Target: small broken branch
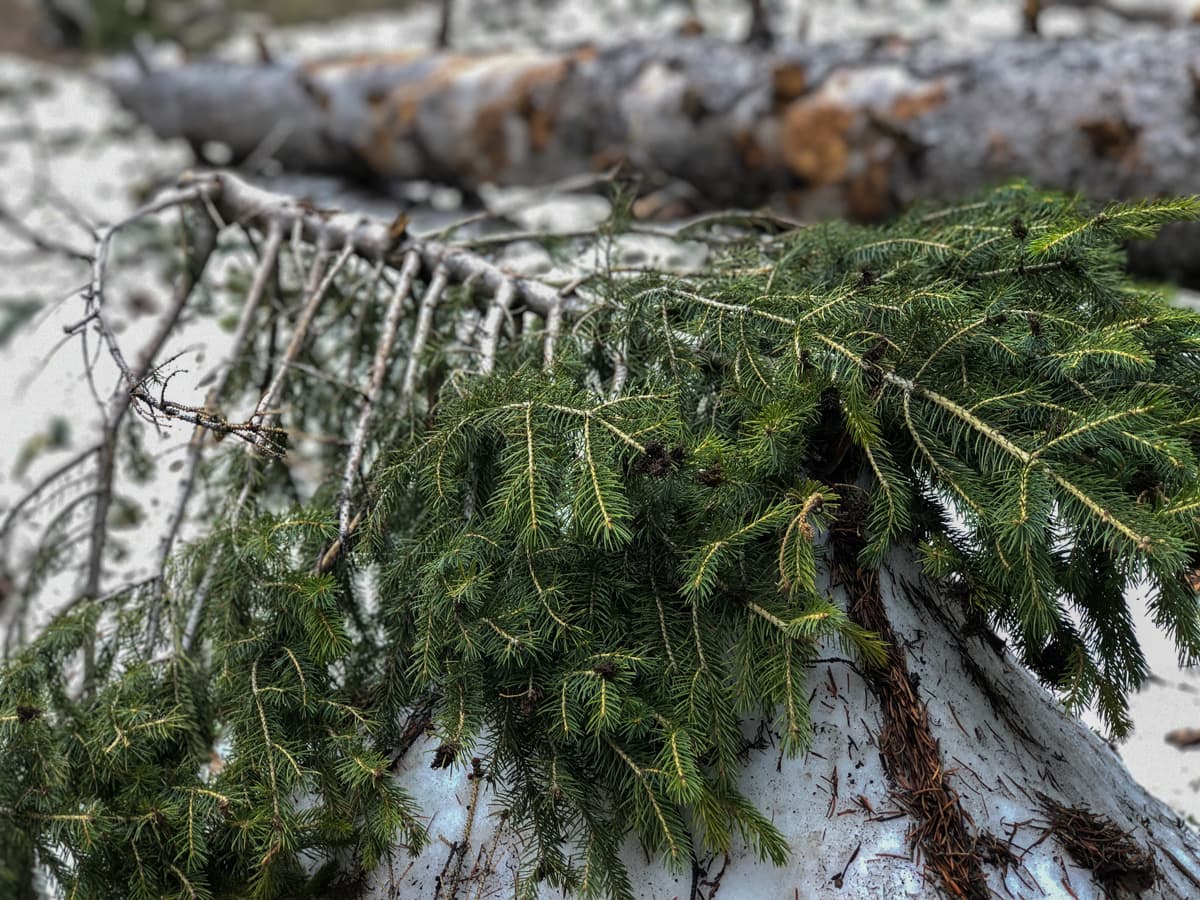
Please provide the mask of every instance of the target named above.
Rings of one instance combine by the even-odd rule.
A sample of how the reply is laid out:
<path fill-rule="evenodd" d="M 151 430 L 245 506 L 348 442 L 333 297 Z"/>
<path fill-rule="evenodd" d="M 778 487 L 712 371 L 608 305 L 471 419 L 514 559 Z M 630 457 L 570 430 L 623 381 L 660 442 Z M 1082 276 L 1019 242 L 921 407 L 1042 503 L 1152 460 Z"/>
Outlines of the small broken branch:
<path fill-rule="evenodd" d="M 447 271 L 444 266 L 438 266 L 434 271 L 432 278 L 422 298 L 399 396 L 399 406 L 401 410 L 407 409 L 413 397 L 420 360 L 433 324 L 433 316 L 448 283 Z"/>
<path fill-rule="evenodd" d="M 251 331 L 260 302 L 265 293 L 268 282 L 277 264 L 283 233 L 277 222 L 268 227 L 268 234 L 232 339 L 228 356 L 218 367 L 214 382 L 206 394 L 204 411 L 211 418 L 219 418 L 218 408 L 237 359 L 249 341 Z M 148 645 L 153 646 L 157 642 L 158 626 L 166 569 L 185 516 L 187 506 L 194 488 L 203 450 L 205 434 L 213 426 L 197 422 L 189 443 L 185 474 L 171 519 L 160 543 L 157 576 L 158 603 L 152 605 L 147 630 Z"/>
<path fill-rule="evenodd" d="M 176 285 L 173 303 L 161 319 L 155 332 L 143 349 L 135 370 L 129 367 L 102 314 L 105 267 L 110 244 L 119 228 L 145 216 L 196 199 L 197 190 L 184 190 L 167 195 L 114 226 L 104 229 L 98 237 L 92 284 L 87 303 L 97 312 L 97 319 L 113 359 L 121 370 L 122 385 L 118 386 L 110 400 L 99 455 L 97 482 L 97 499 L 95 503 L 90 545 L 82 596 L 92 598 L 98 597 L 107 531 L 107 516 L 112 497 L 112 487 L 119 429 L 144 380 L 150 372 L 155 359 L 171 334 L 216 245 L 216 227 L 206 216 L 200 218 L 190 259 Z"/>
<path fill-rule="evenodd" d="M 495 292 L 505 280 L 511 281 L 521 304 L 544 316 L 558 300 L 558 291 L 537 279 L 525 278 L 506 272 L 482 256 L 450 243 L 411 237 L 396 242 L 390 233 L 391 223 L 379 219 L 330 211 L 321 211 L 299 203 L 290 197 L 261 189 L 227 172 L 185 176 L 183 183 L 199 187 L 226 221 L 266 230 L 272 220 L 277 220 L 285 231 L 293 234 L 295 240 L 315 243 L 323 233 L 332 244 L 350 244 L 357 255 L 372 262 L 381 258 L 401 260 L 408 250 L 415 249 L 420 255 L 424 272 L 432 272 L 439 264 L 445 266 L 447 278 L 455 282 L 470 281 L 486 291 Z M 584 303 L 576 298 L 567 298 L 568 308 L 574 303 L 582 310 Z"/>
<path fill-rule="evenodd" d="M 6 539 L 19 514 L 25 509 L 52 484 L 81 465 L 101 449 L 102 444 L 94 444 L 81 451 L 54 469 L 42 478 L 9 509 L 0 525 L 0 546 L 7 548 Z"/>
<path fill-rule="evenodd" d="M 353 253 L 353 245 L 347 240 L 332 265 L 326 269 L 328 252 L 326 241 L 318 243 L 317 258 L 310 269 L 308 286 L 306 290 L 307 299 L 292 333 L 292 337 L 275 373 L 273 380 L 258 402 L 249 421 L 258 421 L 263 428 L 270 428 L 278 416 L 277 406 L 282 395 L 283 386 L 291 364 L 298 356 L 306 341 L 314 319 L 335 278 Z M 277 455 L 278 447 L 268 436 L 258 443 L 259 448 L 273 455 Z"/>

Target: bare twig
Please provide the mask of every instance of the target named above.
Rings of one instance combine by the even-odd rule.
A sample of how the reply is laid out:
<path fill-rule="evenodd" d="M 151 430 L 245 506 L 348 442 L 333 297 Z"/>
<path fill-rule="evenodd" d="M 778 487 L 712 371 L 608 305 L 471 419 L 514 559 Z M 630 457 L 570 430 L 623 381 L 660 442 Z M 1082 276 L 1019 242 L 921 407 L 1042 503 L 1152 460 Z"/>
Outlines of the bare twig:
<path fill-rule="evenodd" d="M 100 229 L 96 237 L 96 245 L 92 258 L 92 276 L 86 295 L 87 299 L 85 313 L 95 320 L 111 356 L 121 373 L 129 390 L 134 390 L 149 370 L 136 376 L 126 361 L 123 353 L 103 314 L 104 294 L 107 265 L 113 239 L 124 228 L 135 222 L 173 207 L 185 205 L 198 199 L 209 189 L 206 184 L 199 183 L 167 192 L 115 224 Z"/>
<path fill-rule="evenodd" d="M 480 345 L 480 370 L 482 374 L 490 374 L 494 368 L 501 327 L 516 294 L 512 281 L 504 280 L 495 293 L 484 320 Z"/>
<path fill-rule="evenodd" d="M 324 382 L 344 392 L 361 397 L 365 396 L 361 388 L 345 379 L 321 370 L 319 366 L 310 365 L 297 360 L 290 363 L 290 368 L 313 379 Z"/>
<path fill-rule="evenodd" d="M 29 610 L 35 595 L 28 588 L 28 582 L 34 577 L 32 571 L 27 575 L 26 589 L 19 591 L 17 602 L 9 614 L 7 623 L 4 629 L 3 658 L 9 658 L 14 647 L 24 643 L 25 626 Z M 54 540 L 54 535 L 60 524 L 64 523 L 74 514 L 75 510 L 97 496 L 97 491 L 93 489 L 75 496 L 56 512 L 42 530 L 42 535 L 38 542 L 35 557 L 43 552 L 49 541 L 53 540 L 56 549 L 60 549 L 66 542 L 61 539 Z"/>
<path fill-rule="evenodd" d="M 627 352 L 627 347 L 624 341 L 619 341 L 613 350 L 614 362 L 614 373 L 612 377 L 609 395 L 610 399 L 615 399 L 621 395 L 628 377 Z"/>
<path fill-rule="evenodd" d="M 311 268 L 306 302 L 294 328 L 291 339 L 272 381 L 267 390 L 260 399 L 250 420 L 260 419 L 265 426 L 277 418 L 276 407 L 282 394 L 283 385 L 289 368 L 303 347 L 315 316 L 334 279 L 353 253 L 353 245 L 347 241 L 331 266 L 325 269 L 328 250 L 319 244 L 318 257 Z"/>
<path fill-rule="evenodd" d="M 205 217 L 200 220 L 193 260 L 186 266 L 175 291 L 173 303 L 161 319 L 156 330 L 142 351 L 136 370 L 125 364 L 123 354 L 113 339 L 109 345 L 114 359 L 122 370 L 123 387 L 118 387 L 111 398 L 101 446 L 98 479 L 99 496 L 96 504 L 91 543 L 83 594 L 88 597 L 98 596 L 106 529 L 106 520 L 110 499 L 118 430 L 142 382 L 151 370 L 153 362 L 173 330 L 215 246 L 216 234 L 212 223 Z M 104 259 L 115 230 L 109 228 L 98 238 L 97 264 L 89 303 L 99 308 L 103 291 Z M 170 203 L 159 203 L 143 208 L 144 215 L 181 203 L 176 194 Z M 142 216 L 136 214 L 123 222 L 128 223 Z"/>
<path fill-rule="evenodd" d="M 361 336 L 370 311 L 374 305 L 373 300 L 377 295 L 377 291 L 381 279 L 394 288 L 392 281 L 384 278 L 384 271 L 388 262 L 381 258 L 370 271 L 365 296 L 371 299 L 366 302 L 357 303 L 358 308 L 351 331 L 357 338 L 351 340 L 345 362 L 345 380 L 349 382 L 357 368 L 360 355 Z"/>
<path fill-rule="evenodd" d="M 229 355 L 219 366 L 215 378 L 206 395 L 204 409 L 215 416 L 237 359 L 248 341 L 259 305 L 276 264 L 282 241 L 283 232 L 277 222 L 269 226 L 267 239 L 231 341 Z M 187 467 L 173 514 L 159 547 L 159 558 L 157 570 L 157 602 L 152 604 L 147 629 L 149 646 L 156 644 L 165 571 L 185 516 L 187 506 L 194 488 L 207 428 L 201 424 L 197 424 L 189 441 Z"/>
<path fill-rule="evenodd" d="M 413 250 L 406 255 L 399 279 L 388 308 L 381 337 L 378 343 L 370 377 L 365 393 L 365 399 L 357 421 L 343 475 L 342 488 L 339 500 L 339 535 L 344 546 L 349 536 L 350 506 L 353 484 L 364 454 L 366 439 L 375 407 L 387 371 L 393 345 L 405 304 L 411 293 L 413 282 L 420 267 L 419 256 Z"/>
<path fill-rule="evenodd" d="M 62 256 L 72 260 L 91 263 L 91 256 L 64 243 L 45 236 L 29 226 L 7 208 L 0 206 L 0 223 L 4 223 L 8 228 L 36 249 L 46 253 Z"/>
<path fill-rule="evenodd" d="M 76 454 L 46 475 L 17 501 L 7 512 L 0 526 L 0 546 L 8 546 L 3 543 L 16 519 L 20 513 L 53 483 L 85 462 L 102 448 L 100 444 L 94 444 Z"/>
<path fill-rule="evenodd" d="M 507 219 L 533 205 L 544 202 L 547 196 L 553 195 L 585 192 L 613 182 L 620 170 L 620 164 L 600 172 L 585 172 L 568 176 L 544 186 L 533 195 L 519 196 L 508 201 L 489 204 L 487 209 L 471 213 L 462 218 L 433 230 L 413 235 L 420 241 L 449 241 L 454 233 L 470 225 L 488 221 Z M 465 241 L 450 241 L 456 245 L 470 245 L 474 239 Z M 650 226 L 636 226 L 639 230 Z M 545 236 L 562 236 L 548 234 Z"/>
<path fill-rule="evenodd" d="M 81 596 L 86 599 L 99 597 L 108 527 L 107 518 L 113 495 L 112 489 L 119 429 L 141 383 L 150 372 L 155 359 L 173 330 L 216 245 L 216 227 L 207 215 L 200 217 L 196 235 L 197 241 L 176 287 L 173 303 L 161 319 L 155 332 L 143 349 L 135 369 L 130 369 L 110 332 L 105 335 L 112 355 L 121 369 L 123 385 L 117 387 L 110 401 L 100 448 L 96 487 L 97 494 L 94 506 L 85 576 Z M 115 228 L 105 230 L 98 239 L 94 277 L 88 303 L 99 312 L 104 286 L 104 265 Z M 85 688 L 90 682 L 94 667 L 94 645 L 89 641 L 85 646 L 84 671 Z M 184 202 L 176 192 L 169 199 L 143 208 L 140 214 L 146 215 Z M 196 199 L 197 191 L 192 189 L 187 198 Z M 103 315 L 96 318 L 106 332 Z M 136 214 L 123 222 L 129 223 L 142 215 Z"/>
<path fill-rule="evenodd" d="M 551 307 L 547 316 L 543 352 L 543 368 L 548 372 L 553 366 L 554 360 L 555 346 L 561 332 L 563 313 L 561 297 Z"/>
<path fill-rule="evenodd" d="M 316 574 L 324 574 L 331 570 L 334 564 L 345 548 L 348 538 L 353 535 L 361 523 L 365 513 L 361 509 L 348 523 L 345 529 L 345 534 L 336 538 L 322 555 L 315 569 Z"/>
<path fill-rule="evenodd" d="M 422 298 L 412 341 L 410 345 L 409 355 L 399 397 L 399 406 L 401 410 L 406 409 L 411 401 L 415 387 L 420 358 L 428 339 L 432 326 L 434 312 L 447 285 L 447 274 L 445 268 L 438 266 Z"/>

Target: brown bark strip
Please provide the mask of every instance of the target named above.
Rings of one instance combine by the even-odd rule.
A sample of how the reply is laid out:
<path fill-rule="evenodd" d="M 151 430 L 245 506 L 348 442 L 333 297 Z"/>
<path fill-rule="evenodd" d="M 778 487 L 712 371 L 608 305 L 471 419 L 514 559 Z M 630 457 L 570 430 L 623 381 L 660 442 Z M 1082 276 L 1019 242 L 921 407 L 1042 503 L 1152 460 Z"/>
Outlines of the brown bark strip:
<path fill-rule="evenodd" d="M 842 519 L 831 529 L 832 576 L 847 591 L 849 615 L 860 625 L 876 633 L 887 644 L 887 663 L 864 674 L 881 707 L 883 725 L 877 740 L 884 768 L 894 785 L 895 801 L 915 822 L 909 832 L 910 846 L 924 856 L 926 867 L 946 894 L 968 900 L 988 900 L 990 893 L 983 867 L 985 851 L 957 792 L 946 780 L 939 741 L 932 735 L 926 706 L 909 671 L 903 642 L 890 624 L 880 591 L 878 571 L 860 567 L 856 559 L 863 543 L 860 521 Z"/>

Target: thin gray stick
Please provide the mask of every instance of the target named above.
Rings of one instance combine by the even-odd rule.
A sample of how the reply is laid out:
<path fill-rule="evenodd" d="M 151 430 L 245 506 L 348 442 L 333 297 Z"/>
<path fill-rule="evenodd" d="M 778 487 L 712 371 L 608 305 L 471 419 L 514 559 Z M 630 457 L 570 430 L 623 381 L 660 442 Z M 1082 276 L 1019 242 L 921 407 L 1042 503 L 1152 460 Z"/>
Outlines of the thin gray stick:
<path fill-rule="evenodd" d="M 289 365 L 293 371 L 301 373 L 315 380 L 324 382 L 344 392 L 360 396 L 365 396 L 361 388 L 347 380 L 323 371 L 319 367 L 298 361 L 294 361 Z"/>
<path fill-rule="evenodd" d="M 118 367 L 130 390 L 135 388 L 145 373 L 136 379 L 103 315 L 104 292 L 106 269 L 113 239 L 120 230 L 137 221 L 172 207 L 195 201 L 211 188 L 200 182 L 168 192 L 116 223 L 99 230 L 92 259 L 92 276 L 87 292 L 86 313 L 94 317 L 111 356 Z"/>
<path fill-rule="evenodd" d="M 89 264 L 93 261 L 91 256 L 74 248 L 67 244 L 45 236 L 29 226 L 14 213 L 5 207 L 0 205 L 0 221 L 32 247 L 45 253 L 59 255 L 71 260 L 84 262 Z"/>
<path fill-rule="evenodd" d="M 480 345 L 480 370 L 482 374 L 490 374 L 494 368 L 500 333 L 503 322 L 516 295 L 516 290 L 511 280 L 504 280 L 494 295 L 484 320 Z"/>
<path fill-rule="evenodd" d="M 383 331 L 376 352 L 369 381 L 365 393 L 365 399 L 355 428 L 345 466 L 339 503 L 339 534 L 344 547 L 349 537 L 350 503 L 354 481 L 364 454 L 367 435 L 378 397 L 387 371 L 392 349 L 405 304 L 411 293 L 413 282 L 420 267 L 419 255 L 411 250 L 405 257 L 398 282 L 386 313 Z"/>
<path fill-rule="evenodd" d="M 627 346 L 623 340 L 618 342 L 614 350 L 614 372 L 610 386 L 609 399 L 615 399 L 621 395 L 628 377 L 627 355 Z"/>
<path fill-rule="evenodd" d="M 546 320 L 546 326 L 543 351 L 543 367 L 545 371 L 551 370 L 554 363 L 555 346 L 561 332 L 563 315 L 563 307 L 562 298 L 558 297 L 549 310 Z"/>
<path fill-rule="evenodd" d="M 98 597 L 103 553 L 107 529 L 106 520 L 112 496 L 111 490 L 118 429 L 133 401 L 133 392 L 150 371 L 154 360 L 171 334 L 216 245 L 216 233 L 210 220 L 203 218 L 199 231 L 194 264 L 186 266 L 177 286 L 172 304 L 161 319 L 155 332 L 142 350 L 135 371 L 125 365 L 121 374 L 127 388 L 118 387 L 110 400 L 110 407 L 104 429 L 104 438 L 99 450 L 98 495 L 92 529 L 92 539 L 82 596 Z M 98 303 L 103 289 L 103 264 L 97 266 L 101 279 L 96 284 L 92 300 Z M 155 211 L 173 204 L 147 206 Z M 124 361 L 117 347 L 116 354 Z M 105 255 L 98 251 L 97 256 Z"/>
<path fill-rule="evenodd" d="M 219 364 L 215 378 L 206 395 L 204 408 L 215 413 L 237 360 L 248 340 L 260 302 L 277 261 L 284 233 L 279 223 L 272 223 L 269 228 L 266 242 L 230 344 L 228 356 Z M 166 568 L 182 525 L 195 484 L 207 429 L 200 424 L 194 428 L 188 447 L 187 468 L 173 514 L 165 534 L 161 542 L 157 570 L 157 601 L 151 605 L 147 631 L 148 646 L 153 646 L 158 640 L 158 622 Z"/>
<path fill-rule="evenodd" d="M 408 407 L 414 393 L 420 359 L 431 330 L 435 309 L 447 285 L 447 271 L 442 267 L 437 267 L 422 299 L 399 397 L 399 408 L 402 410 Z"/>
<path fill-rule="evenodd" d="M 155 332 L 142 351 L 135 371 L 123 366 L 121 375 L 126 387 L 118 387 L 114 392 L 104 427 L 103 441 L 100 447 L 97 477 L 97 495 L 94 503 L 87 563 L 81 597 L 93 599 L 99 596 L 103 569 L 103 559 L 107 535 L 107 518 L 112 499 L 112 488 L 119 428 L 134 399 L 134 392 L 152 369 L 154 360 L 173 331 L 216 246 L 217 233 L 213 221 L 205 216 L 200 219 L 194 258 L 186 265 L 175 290 L 173 303 L 161 319 Z M 94 669 L 94 646 L 91 641 L 84 644 L 84 690 L 89 686 Z M 98 275 L 89 301 L 99 309 L 103 290 L 104 263 L 98 263 L 95 271 Z M 114 232 L 110 231 L 107 236 L 100 237 L 105 249 L 96 251 L 98 260 L 107 255 L 107 244 Z M 144 209 L 156 211 L 176 204 L 152 204 Z M 109 346 L 115 351 L 114 358 L 123 361 L 115 341 Z"/>
<path fill-rule="evenodd" d="M 274 420 L 277 416 L 276 407 L 281 396 L 284 382 L 291 364 L 298 356 L 307 339 L 308 332 L 318 310 L 334 279 L 353 253 L 354 247 L 347 241 L 332 265 L 325 271 L 325 260 L 328 256 L 328 249 L 319 246 L 317 259 L 310 270 L 308 298 L 293 331 L 292 337 L 271 383 L 257 405 L 251 419 L 259 419 L 266 423 Z"/>
<path fill-rule="evenodd" d="M 357 339 L 352 339 L 349 351 L 346 355 L 345 380 L 350 381 L 356 368 L 359 357 L 359 340 L 369 311 L 374 305 L 374 300 L 387 263 L 386 259 L 380 258 L 370 273 L 365 295 L 370 300 L 358 303 L 358 311 L 351 329 L 351 333 Z"/>
<path fill-rule="evenodd" d="M 20 512 L 26 507 L 54 482 L 80 465 L 101 449 L 102 444 L 94 444 L 78 453 L 46 475 L 17 501 L 7 512 L 0 526 L 0 542 L 3 542 Z"/>

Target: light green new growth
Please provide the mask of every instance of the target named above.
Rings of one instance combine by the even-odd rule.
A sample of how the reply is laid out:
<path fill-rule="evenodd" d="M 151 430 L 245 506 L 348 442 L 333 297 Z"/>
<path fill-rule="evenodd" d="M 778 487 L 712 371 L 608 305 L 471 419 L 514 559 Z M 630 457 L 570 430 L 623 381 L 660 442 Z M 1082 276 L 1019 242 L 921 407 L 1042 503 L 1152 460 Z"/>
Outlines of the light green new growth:
<path fill-rule="evenodd" d="M 833 224 L 727 244 L 704 276 L 611 278 L 604 303 L 565 327 L 549 371 L 543 370 L 543 330 L 515 335 L 489 376 L 448 375 L 465 361 L 443 325 L 412 408 L 399 408 L 399 383 L 381 396 L 377 439 L 392 441 L 369 477 L 370 514 L 354 553 L 321 575 L 315 563 L 339 533 L 334 516 L 340 469 L 303 509 L 222 518 L 182 555 L 165 589 L 169 610 L 206 591 L 195 652 L 183 652 L 184 623 L 172 613 L 171 646 L 147 653 L 142 631 L 154 586 L 83 606 L 53 622 L 0 675 L 0 857 L 19 896 L 32 863 L 47 867 L 70 897 L 316 896 L 424 840 L 422 813 L 389 776 L 389 751 L 401 745 L 411 710 L 430 708 L 442 764 L 479 759 L 529 854 L 519 871 L 527 894 L 543 880 L 591 897 L 632 894 L 617 851 L 629 831 L 674 867 L 688 867 L 697 844 L 718 852 L 743 839 L 776 864 L 795 851 L 738 790 L 745 716 L 772 714 L 787 754 L 801 754 L 812 739 L 807 668 L 831 641 L 870 667 L 884 648 L 833 601 L 821 553 L 828 527 L 840 513 L 867 519 L 862 566 L 880 566 L 891 553 L 920 553 L 943 602 L 993 626 L 1074 711 L 1095 704 L 1115 734 L 1128 728 L 1126 697 L 1147 674 L 1124 597 L 1145 582 L 1156 623 L 1172 635 L 1184 662 L 1200 661 L 1200 615 L 1186 577 L 1199 560 L 1200 319 L 1126 277 L 1118 245 L 1200 212 L 1193 199 L 1083 210 L 1075 202 L 1017 185 L 959 209 L 919 210 L 883 230 Z M 225 477 L 235 494 L 249 478 L 263 504 L 280 492 L 279 469 L 237 456 Z M 298 431 L 342 416 L 333 386 L 293 396 Z M 102 620 L 93 687 L 81 695 L 72 671 Z M 368 306 L 365 331 L 377 330 L 380 311 Z M 462 290 L 444 302 L 470 307 Z"/>

